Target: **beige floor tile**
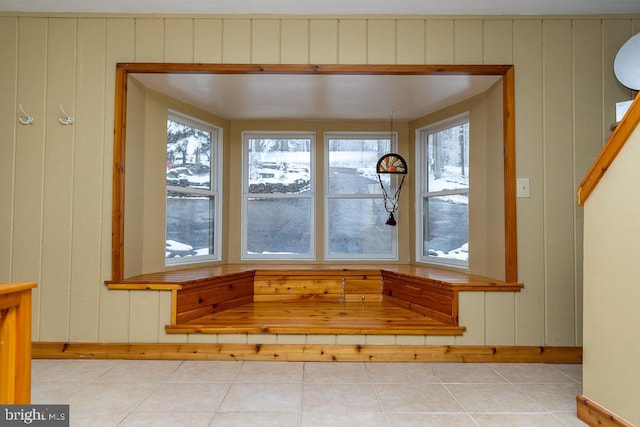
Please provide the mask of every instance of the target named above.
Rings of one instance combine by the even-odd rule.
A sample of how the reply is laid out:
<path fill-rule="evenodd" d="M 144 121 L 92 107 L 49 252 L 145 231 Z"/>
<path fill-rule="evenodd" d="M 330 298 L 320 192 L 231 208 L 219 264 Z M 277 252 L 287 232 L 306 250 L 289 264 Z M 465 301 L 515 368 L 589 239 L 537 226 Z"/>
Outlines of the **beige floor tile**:
<path fill-rule="evenodd" d="M 417 412 L 434 413 L 438 412 L 443 413 L 460 413 L 465 411 L 445 388 L 442 384 L 425 384 L 421 385 L 413 384 L 375 384 L 383 409 L 387 413 L 410 413 Z"/>
<path fill-rule="evenodd" d="M 302 412 L 300 427 L 388 427 L 386 418 L 384 414 L 380 412 L 329 412 L 325 413 L 311 412 Z"/>
<path fill-rule="evenodd" d="M 580 383 L 582 383 L 583 377 L 583 370 L 581 364 L 555 364 L 551 366 Z"/>
<path fill-rule="evenodd" d="M 152 392 L 136 409 L 136 411 L 155 412 L 213 412 L 217 410 L 230 387 L 230 384 L 216 383 L 164 383 Z"/>
<path fill-rule="evenodd" d="M 439 383 L 438 379 L 427 366 L 421 363 L 368 363 L 366 365 L 369 376 L 372 382 L 377 383 L 401 383 L 410 384 Z"/>
<path fill-rule="evenodd" d="M 343 384 L 366 383 L 372 382 L 367 374 L 366 366 L 362 363 L 351 363 L 347 362 L 343 363 L 327 362 L 307 362 L 304 366 L 304 383 L 320 383 Z"/>
<path fill-rule="evenodd" d="M 568 412 L 576 410 L 576 396 L 582 393 L 582 385 L 574 383 L 567 384 L 516 384 L 517 388 L 536 401 L 550 411 Z"/>
<path fill-rule="evenodd" d="M 298 412 L 300 409 L 300 404 L 302 397 L 302 384 L 289 384 L 279 383 L 259 384 L 241 383 L 232 385 L 227 395 L 224 399 L 219 410 L 222 412 Z"/>
<path fill-rule="evenodd" d="M 164 360 L 123 360 L 97 379 L 97 382 L 129 383 L 146 382 L 161 382 L 166 380 L 180 365 L 182 361 Z"/>
<path fill-rule="evenodd" d="M 328 413 L 335 412 L 381 412 L 381 408 L 373 387 L 371 384 L 304 384 L 303 394 L 302 409 L 303 413 L 312 412 Z"/>
<path fill-rule="evenodd" d="M 432 363 L 427 364 L 442 383 L 503 383 L 507 381 L 487 364 L 475 363 Z"/>
<path fill-rule="evenodd" d="M 472 418 L 466 414 L 388 414 L 388 423 L 389 427 L 477 427 Z"/>
<path fill-rule="evenodd" d="M 303 368 L 304 364 L 301 362 L 252 362 L 243 364 L 235 380 L 236 383 L 301 383 L 303 376 Z"/>
<path fill-rule="evenodd" d="M 78 411 L 88 412 L 93 411 L 132 411 L 158 387 L 158 383 L 91 383 L 84 388 L 79 392 L 70 397 L 66 402 L 69 403 L 71 412 Z"/>
<path fill-rule="evenodd" d="M 31 404 L 66 404 L 71 397 L 76 394 L 82 394 L 84 388 L 90 385 L 92 383 L 65 382 L 54 383 L 47 382 L 49 383 L 34 384 L 32 385 L 31 394 Z"/>
<path fill-rule="evenodd" d="M 62 382 L 81 382 L 94 381 L 119 364 L 119 360 L 79 360 L 67 359 L 65 360 L 60 360 L 59 363 L 49 366 L 45 369 L 39 369 L 37 374 L 31 379 L 37 383 L 53 382 L 57 383 Z"/>
<path fill-rule="evenodd" d="M 268 412 L 218 412 L 214 417 L 210 426 L 213 427 L 245 427 L 249 426 L 262 427 L 298 427 L 298 414 L 295 412 L 280 412 L 276 413 Z"/>
<path fill-rule="evenodd" d="M 119 426 L 121 421 L 123 421 L 129 414 L 129 412 L 121 411 L 100 412 L 94 411 L 89 412 L 73 411 L 70 410 L 70 426 L 77 427 L 108 427 Z"/>
<path fill-rule="evenodd" d="M 561 421 L 565 426 L 576 427 L 583 427 L 588 425 L 577 418 L 576 411 L 575 409 L 570 412 L 554 412 L 553 415 Z"/>
<path fill-rule="evenodd" d="M 387 426 L 391 427 L 432 426 L 461 427 L 472 426 L 585 426 L 576 416 L 575 396 L 581 393 L 582 366 L 566 364 L 520 364 L 293 362 L 66 360 L 34 360 L 32 364 L 32 404 L 70 404 L 71 427 L 98 426 L 227 426 L 294 427 Z"/>
<path fill-rule="evenodd" d="M 31 365 L 32 379 L 37 379 L 41 374 L 44 371 L 55 365 L 59 364 L 62 360 L 58 359 L 33 359 Z"/>
<path fill-rule="evenodd" d="M 167 426 L 182 427 L 204 427 L 209 426 L 214 414 L 206 412 L 133 412 L 118 426 L 132 427 L 136 426 L 147 427 Z"/>
<path fill-rule="evenodd" d="M 570 377 L 559 371 L 551 365 L 536 363 L 515 363 L 511 364 L 507 363 L 505 364 L 489 364 L 493 369 L 509 381 L 515 383 L 568 383 L 575 382 Z"/>
<path fill-rule="evenodd" d="M 519 412 L 524 413 L 547 412 L 545 408 L 520 391 L 513 384 L 447 384 L 446 387 L 467 411 L 471 413 L 515 413 Z"/>
<path fill-rule="evenodd" d="M 472 415 L 480 427 L 561 427 L 564 425 L 556 418 L 550 414 L 481 414 L 477 415 Z"/>
<path fill-rule="evenodd" d="M 196 383 L 200 382 L 213 383 L 230 383 L 234 381 L 243 364 L 242 362 L 226 361 L 184 361 L 167 379 L 168 382 L 181 382 Z"/>

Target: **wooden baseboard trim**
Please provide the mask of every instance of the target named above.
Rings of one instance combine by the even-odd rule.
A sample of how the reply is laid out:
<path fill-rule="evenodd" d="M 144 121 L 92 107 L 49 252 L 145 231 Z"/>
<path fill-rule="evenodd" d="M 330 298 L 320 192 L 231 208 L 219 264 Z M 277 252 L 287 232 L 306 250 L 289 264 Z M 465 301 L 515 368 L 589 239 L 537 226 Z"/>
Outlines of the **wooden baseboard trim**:
<path fill-rule="evenodd" d="M 610 412 L 606 409 L 585 397 L 584 395 L 577 395 L 577 415 L 579 419 L 590 426 L 615 427 L 633 427 L 633 424 L 629 423 L 623 419 Z"/>
<path fill-rule="evenodd" d="M 577 364 L 582 363 L 582 347 L 492 346 L 430 346 L 408 345 L 331 345 L 309 344 L 189 344 L 87 343 L 33 342 L 32 357 L 36 359 L 54 359 L 59 358 L 78 359 L 191 360 L 232 360 L 327 361 L 350 362 L 356 361 L 377 362 L 415 362 L 532 363 L 558 363 Z"/>

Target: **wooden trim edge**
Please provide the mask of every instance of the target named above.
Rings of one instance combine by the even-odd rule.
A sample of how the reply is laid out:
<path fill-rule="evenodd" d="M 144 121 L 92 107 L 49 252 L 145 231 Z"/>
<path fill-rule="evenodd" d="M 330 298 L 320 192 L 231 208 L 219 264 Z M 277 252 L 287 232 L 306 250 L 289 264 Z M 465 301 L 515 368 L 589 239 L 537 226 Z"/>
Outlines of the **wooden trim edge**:
<path fill-rule="evenodd" d="M 32 358 L 37 359 L 118 359 L 141 360 L 226 360 L 267 361 L 271 360 L 292 361 L 383 362 L 446 362 L 469 363 L 555 363 L 578 364 L 582 363 L 582 347 L 506 346 L 452 346 L 408 345 L 333 345 L 311 344 L 222 344 L 124 343 L 86 343 L 34 342 L 32 346 Z"/>
<path fill-rule="evenodd" d="M 620 417 L 612 413 L 606 409 L 592 401 L 583 395 L 577 395 L 577 415 L 578 419 L 591 426 L 616 427 L 633 427 L 633 424 L 629 423 Z"/>
<path fill-rule="evenodd" d="M 638 94 L 626 114 L 617 126 L 600 153 L 581 182 L 578 188 L 578 205 L 582 207 L 588 198 L 615 159 L 617 155 L 624 145 L 640 121 L 640 94 Z"/>

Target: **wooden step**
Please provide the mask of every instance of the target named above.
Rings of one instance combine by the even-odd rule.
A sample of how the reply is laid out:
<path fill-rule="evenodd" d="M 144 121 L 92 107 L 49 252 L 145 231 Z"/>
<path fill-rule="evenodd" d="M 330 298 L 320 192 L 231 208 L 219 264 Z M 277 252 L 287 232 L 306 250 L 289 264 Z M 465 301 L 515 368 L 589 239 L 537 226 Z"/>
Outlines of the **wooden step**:
<path fill-rule="evenodd" d="M 311 298 L 306 300 L 297 298 L 289 301 L 269 301 L 255 302 L 232 308 L 166 327 L 166 333 L 198 333 L 221 334 L 239 333 L 260 334 L 364 334 L 387 335 L 462 335 L 466 328 L 445 323 L 386 301 L 329 301 Z"/>

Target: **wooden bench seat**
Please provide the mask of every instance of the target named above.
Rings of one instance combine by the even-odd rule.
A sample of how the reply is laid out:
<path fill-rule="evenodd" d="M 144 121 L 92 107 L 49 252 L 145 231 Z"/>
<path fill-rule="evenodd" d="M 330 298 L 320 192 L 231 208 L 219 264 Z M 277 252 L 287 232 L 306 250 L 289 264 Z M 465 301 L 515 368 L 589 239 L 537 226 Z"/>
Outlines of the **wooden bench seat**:
<path fill-rule="evenodd" d="M 458 292 L 463 291 L 520 291 L 522 284 L 505 282 L 466 273 L 435 268 L 410 265 L 367 266 L 361 265 L 219 265 L 213 266 L 146 274 L 107 284 L 110 289 L 167 290 L 172 292 L 171 323 L 166 326 L 167 333 L 199 333 L 318 334 L 345 334 L 460 335 L 466 329 L 458 324 Z"/>

